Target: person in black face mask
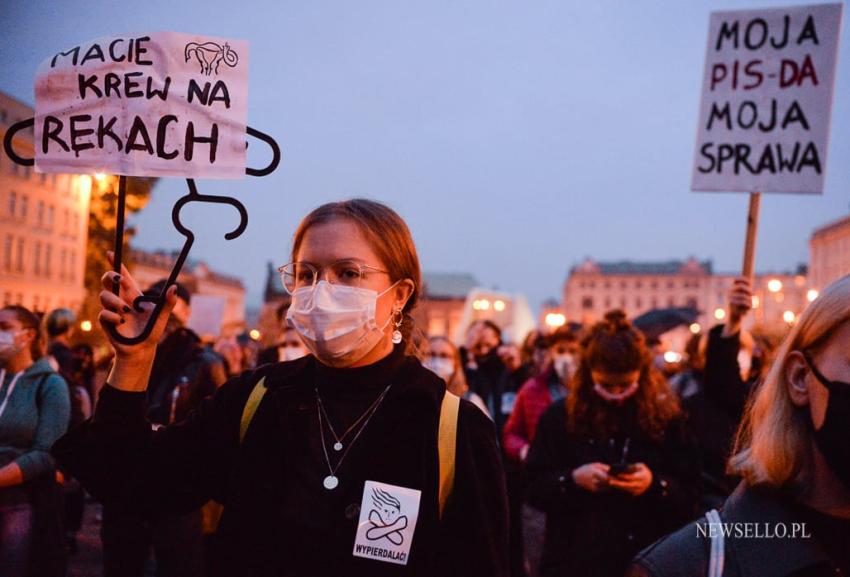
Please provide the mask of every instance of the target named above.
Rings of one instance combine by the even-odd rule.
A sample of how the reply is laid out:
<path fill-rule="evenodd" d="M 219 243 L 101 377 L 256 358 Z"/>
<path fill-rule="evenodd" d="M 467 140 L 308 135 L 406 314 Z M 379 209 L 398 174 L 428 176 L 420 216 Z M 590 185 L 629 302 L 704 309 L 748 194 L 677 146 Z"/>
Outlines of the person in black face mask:
<path fill-rule="evenodd" d="M 818 576 L 850 575 L 850 463 L 850 275 L 831 283 L 803 313 L 779 349 L 773 363 L 751 401 L 740 430 L 736 449 L 728 469 L 744 479 L 719 512 L 710 511 L 704 521 L 686 527 L 642 552 L 635 560 L 628 577 L 706 575 L 705 567 L 709 567 L 708 576 Z M 732 529 L 731 534 L 710 530 L 712 526 Z M 758 528 L 747 535 L 745 527 Z"/>

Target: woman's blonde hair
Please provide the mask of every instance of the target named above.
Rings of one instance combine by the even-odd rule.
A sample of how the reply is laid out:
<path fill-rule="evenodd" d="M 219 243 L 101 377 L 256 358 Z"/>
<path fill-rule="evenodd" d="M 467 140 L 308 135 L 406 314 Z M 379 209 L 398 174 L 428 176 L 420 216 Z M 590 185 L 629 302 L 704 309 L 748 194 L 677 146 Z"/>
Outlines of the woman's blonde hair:
<path fill-rule="evenodd" d="M 810 459 L 811 436 L 808 409 L 794 405 L 789 395 L 786 368 L 790 352 L 812 350 L 825 343 L 842 324 L 850 320 L 850 274 L 829 285 L 804 311 L 777 351 L 773 362 L 764 379 L 751 398 L 738 432 L 734 451 L 729 463 L 729 472 L 742 476 L 749 485 L 767 485 L 779 488 L 795 484 L 806 485 Z"/>
<path fill-rule="evenodd" d="M 449 345 L 452 350 L 453 359 L 455 370 L 451 378 L 447 384 L 447 390 L 457 396 L 463 397 L 469 389 L 465 376 L 462 364 L 459 350 L 455 344 L 449 339 L 443 336 L 433 336 L 428 338 L 429 349 L 431 344 L 437 342 L 443 342 Z"/>

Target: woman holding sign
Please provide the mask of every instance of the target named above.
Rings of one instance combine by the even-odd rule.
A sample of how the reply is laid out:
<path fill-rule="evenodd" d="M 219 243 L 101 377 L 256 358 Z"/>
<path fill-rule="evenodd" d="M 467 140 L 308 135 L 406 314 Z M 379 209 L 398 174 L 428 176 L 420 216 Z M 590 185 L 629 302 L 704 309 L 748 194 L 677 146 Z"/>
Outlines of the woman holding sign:
<path fill-rule="evenodd" d="M 729 470 L 744 479 L 719 512 L 713 509 L 703 519 L 688 525 L 639 554 L 629 573 L 630 577 L 705 576 L 809 577 L 850 575 L 850 384 L 850 276 L 845 276 L 826 288 L 803 313 L 779 349 L 773 363 L 751 400 L 740 430 L 736 450 L 729 462 Z"/>
<path fill-rule="evenodd" d="M 188 511 L 213 498 L 225 506 L 219 529 L 221 559 L 212 570 L 223 575 L 505 575 L 507 543 L 506 508 L 503 474 L 492 423 L 474 406 L 445 393 L 445 384 L 410 353 L 411 312 L 420 294 L 421 280 L 416 250 L 406 224 L 394 211 L 377 202 L 359 199 L 323 205 L 305 217 L 294 235 L 291 262 L 280 269 L 284 285 L 293 297 L 287 318 L 312 354 L 297 360 L 269 365 L 233 378 L 183 422 L 154 431 L 143 418 L 144 395 L 157 340 L 176 296 L 171 288 L 167 305 L 148 341 L 130 347 L 114 342 L 116 362 L 92 420 L 63 438 L 54 449 L 57 457 L 97 498 L 149 514 Z M 145 325 L 148 314 L 130 308 L 140 291 L 128 273 L 122 269 L 119 297 L 109 291 L 117 274 L 105 274 L 100 319 L 130 333 Z"/>

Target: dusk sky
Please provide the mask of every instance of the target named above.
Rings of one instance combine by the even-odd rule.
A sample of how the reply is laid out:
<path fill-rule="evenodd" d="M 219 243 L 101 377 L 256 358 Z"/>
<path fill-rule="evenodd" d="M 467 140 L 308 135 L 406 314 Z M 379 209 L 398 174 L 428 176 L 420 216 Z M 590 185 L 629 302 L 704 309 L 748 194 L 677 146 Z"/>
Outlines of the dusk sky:
<path fill-rule="evenodd" d="M 273 2 L 148 0 L 144 2 L 0 0 L 0 89 L 32 105 L 34 74 L 40 62 L 54 53 L 98 37 L 127 32 L 177 31 L 248 40 L 250 44 L 249 125 L 275 136 L 284 151 L 280 167 L 272 176 L 234 181 L 198 180 L 201 193 L 238 195 L 250 213 L 248 231 L 233 242 L 222 237 L 236 222 L 235 211 L 222 207 L 189 208 L 187 220 L 198 236 L 191 256 L 245 280 L 249 305 L 259 305 L 268 260 L 277 265 L 287 262 L 291 236 L 300 218 L 320 203 L 361 195 L 390 203 L 410 224 L 425 272 L 470 272 L 485 286 L 524 293 L 535 308 L 546 298 L 559 298 L 569 268 L 589 255 L 599 260 L 713 259 L 717 271 L 736 271 L 741 267 L 747 195 L 689 192 L 710 11 L 803 4 L 799 1 L 553 1 L 517 2 L 427 0 L 413 3 L 387 0 Z M 840 43 L 824 196 L 764 195 L 756 270 L 791 270 L 808 261 L 808 242 L 812 229 L 850 213 L 850 38 Z M 176 249 L 183 243 L 170 221 L 171 205 L 187 191 L 183 179 L 160 179 L 147 208 L 132 221 L 139 227 L 135 246 L 147 249 Z M 263 165 L 266 156 L 249 154 L 250 165 Z"/>

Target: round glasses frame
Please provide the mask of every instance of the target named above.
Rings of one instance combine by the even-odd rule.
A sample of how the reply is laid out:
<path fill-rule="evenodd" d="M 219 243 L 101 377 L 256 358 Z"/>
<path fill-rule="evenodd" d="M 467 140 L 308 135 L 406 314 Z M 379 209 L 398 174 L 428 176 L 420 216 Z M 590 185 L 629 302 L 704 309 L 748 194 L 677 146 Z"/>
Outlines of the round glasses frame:
<path fill-rule="evenodd" d="M 281 266 L 277 269 L 279 273 L 284 288 L 289 294 L 293 294 L 297 289 L 315 286 L 324 270 L 324 279 L 331 284 L 353 287 L 357 288 L 361 286 L 367 271 L 389 275 L 389 272 L 355 260 L 343 259 L 321 267 L 308 262 L 294 261 Z"/>

